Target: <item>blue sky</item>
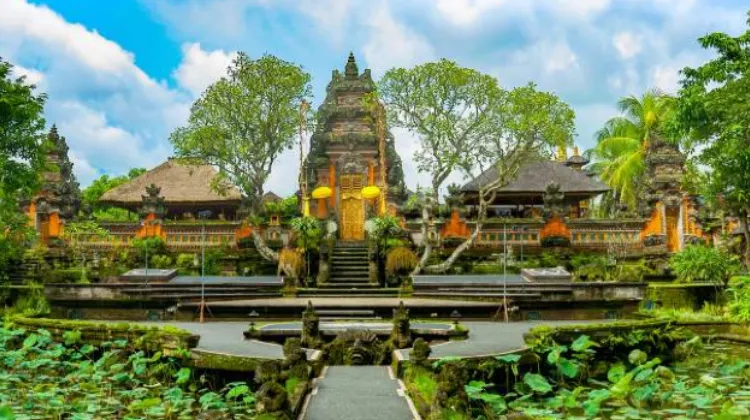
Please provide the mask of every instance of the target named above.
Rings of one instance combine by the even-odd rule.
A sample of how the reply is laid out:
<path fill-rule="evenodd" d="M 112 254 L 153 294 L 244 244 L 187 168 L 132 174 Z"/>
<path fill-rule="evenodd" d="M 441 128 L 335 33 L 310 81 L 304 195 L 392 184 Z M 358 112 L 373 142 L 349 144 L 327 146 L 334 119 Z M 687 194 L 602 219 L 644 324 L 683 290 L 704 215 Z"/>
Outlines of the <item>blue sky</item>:
<path fill-rule="evenodd" d="M 315 103 L 321 102 L 333 68 L 343 68 L 349 50 L 356 54 L 361 68 L 370 67 L 376 77 L 393 66 L 408 66 L 445 57 L 496 76 L 506 88 L 534 81 L 543 89 L 557 93 L 575 109 L 577 117 L 577 142 L 583 149 L 592 146 L 592 134 L 610 117 L 616 115 L 616 99 L 654 86 L 673 93 L 677 87 L 681 67 L 699 65 L 711 55 L 700 48 L 695 39 L 714 30 L 737 34 L 744 31 L 748 1 L 726 0 L 295 0 L 35 0 L 0 0 L 0 55 L 50 95 L 45 116 L 67 137 L 78 178 L 84 186 L 101 174 L 123 175 L 131 167 L 153 167 L 172 154 L 168 133 L 186 122 L 190 105 L 205 87 L 221 76 L 236 50 L 256 57 L 266 52 L 303 65 L 313 76 Z M 280 158 L 266 188 L 287 195 L 295 189 L 290 174 L 297 171 L 297 157 L 291 151 Z M 402 130 L 395 131 L 409 187 L 427 183 L 427 176 L 417 173 L 411 157 L 418 146 L 414 137 Z"/>

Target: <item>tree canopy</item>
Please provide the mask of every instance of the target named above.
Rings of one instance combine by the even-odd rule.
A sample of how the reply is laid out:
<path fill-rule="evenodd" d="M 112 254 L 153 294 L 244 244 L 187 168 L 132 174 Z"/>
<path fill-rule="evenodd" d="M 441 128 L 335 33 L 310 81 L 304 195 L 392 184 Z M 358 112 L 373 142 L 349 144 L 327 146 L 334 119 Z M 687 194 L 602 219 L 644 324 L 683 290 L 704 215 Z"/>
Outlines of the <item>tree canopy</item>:
<path fill-rule="evenodd" d="M 14 78 L 12 74 L 13 66 L 0 58 L 0 195 L 0 203 L 18 199 L 18 194 L 31 192 L 37 184 L 39 170 L 43 163 L 42 148 L 44 124 L 43 112 L 46 99 L 46 95 L 35 92 L 35 85 L 27 83 L 24 76 Z"/>
<path fill-rule="evenodd" d="M 735 38 L 719 31 L 698 39 L 703 48 L 715 50 L 716 56 L 699 67 L 683 69 L 674 129 L 676 136 L 683 138 L 687 147 L 698 146 L 698 161 L 709 168 L 709 198 L 734 215 L 738 216 L 747 244 L 750 244 L 750 231 L 747 225 L 747 218 L 750 213 L 750 76 L 750 29 Z M 750 246 L 746 246 L 745 264 L 750 266 Z M 748 13 L 748 26 L 750 26 L 750 13 Z"/>
<path fill-rule="evenodd" d="M 596 161 L 592 166 L 600 175 L 603 181 L 611 187 L 621 202 L 627 204 L 631 209 L 635 209 L 638 198 L 638 187 L 645 170 L 645 156 L 653 135 L 659 133 L 672 115 L 674 99 L 658 90 L 652 89 L 643 93 L 640 97 L 632 96 L 621 98 L 618 102 L 618 107 L 622 114 L 607 121 L 602 129 L 596 133 L 597 145 L 589 152 Z"/>
<path fill-rule="evenodd" d="M 311 95 L 310 76 L 302 67 L 270 55 L 265 55 L 255 61 L 244 53 L 240 53 L 228 69 L 228 74 L 207 88 L 200 98 L 192 105 L 188 125 L 175 130 L 169 138 L 180 157 L 193 158 L 218 167 L 222 176 L 228 178 L 245 194 L 252 213 L 257 214 L 264 189 L 264 185 L 279 154 L 294 145 L 299 124 L 299 111 L 302 101 Z"/>
<path fill-rule="evenodd" d="M 397 68 L 387 71 L 378 84 L 378 95 L 385 103 L 388 110 L 389 123 L 393 126 L 406 128 L 419 138 L 419 147 L 414 155 L 418 170 L 430 174 L 432 193 L 435 198 L 443 183 L 460 165 L 471 146 L 482 139 L 500 136 L 502 128 L 497 122 L 496 114 L 503 100 L 504 93 L 495 78 L 472 69 L 461 67 L 453 61 L 443 59 L 439 61 L 419 65 L 409 69 Z"/>
<path fill-rule="evenodd" d="M 28 220 L 18 209 L 18 200 L 21 196 L 31 194 L 38 183 L 38 174 L 43 164 L 43 154 L 42 149 L 44 124 L 43 111 L 46 98 L 46 94 L 36 93 L 34 85 L 26 83 L 25 77 L 12 77 L 13 65 L 0 59 L 0 280 L 5 274 L 7 265 L 13 258 L 17 258 L 23 251 L 22 245 L 33 233 L 28 227 Z"/>
<path fill-rule="evenodd" d="M 227 70 L 228 74 L 207 88 L 200 98 L 192 105 L 188 125 L 175 130 L 169 137 L 179 157 L 192 158 L 220 168 L 220 175 L 216 181 L 217 188 L 223 179 L 228 179 L 242 191 L 246 199 L 245 204 L 251 216 L 257 216 L 262 209 L 261 204 L 265 184 L 276 160 L 281 153 L 295 144 L 297 130 L 299 126 L 301 105 L 311 94 L 310 75 L 300 66 L 267 54 L 256 60 L 251 59 L 246 53 L 240 53 Z M 279 255 L 266 246 L 262 238 L 253 229 L 253 238 L 257 249 L 266 259 L 277 260 Z"/>
<path fill-rule="evenodd" d="M 146 168 L 131 168 L 126 175 L 112 177 L 105 174 L 96 179 L 86 188 L 82 192 L 83 203 L 88 206 L 96 219 L 107 220 L 127 220 L 133 218 L 137 219 L 137 215 L 131 214 L 125 210 L 109 206 L 99 202 L 104 193 L 112 189 L 124 184 L 146 172 Z"/>

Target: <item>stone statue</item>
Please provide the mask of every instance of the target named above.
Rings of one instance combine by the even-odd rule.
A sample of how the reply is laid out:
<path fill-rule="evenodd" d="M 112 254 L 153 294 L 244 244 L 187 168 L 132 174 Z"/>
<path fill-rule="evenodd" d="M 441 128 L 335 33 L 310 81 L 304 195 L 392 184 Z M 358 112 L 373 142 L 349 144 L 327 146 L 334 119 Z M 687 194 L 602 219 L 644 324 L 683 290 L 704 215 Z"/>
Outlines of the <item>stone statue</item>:
<path fill-rule="evenodd" d="M 552 180 L 547 186 L 543 196 L 544 204 L 544 218 L 547 220 L 557 217 L 562 219 L 566 213 L 564 203 L 564 194 L 561 190 L 560 184 Z"/>
<path fill-rule="evenodd" d="M 308 301 L 307 307 L 302 315 L 302 322 L 301 345 L 310 348 L 318 348 L 321 344 L 321 340 L 319 326 L 319 318 L 312 305 L 311 301 Z"/>
<path fill-rule="evenodd" d="M 290 419 L 289 411 L 288 396 L 284 387 L 277 382 L 281 379 L 281 370 L 279 362 L 275 360 L 266 360 L 259 363 L 256 368 L 255 375 L 255 382 L 262 385 L 256 393 L 256 412 L 259 414 L 266 414 L 271 416 L 272 418 L 285 420 Z"/>
<path fill-rule="evenodd" d="M 298 338 L 290 338 L 285 341 L 283 348 L 284 358 L 283 366 L 286 371 L 287 377 L 293 377 L 301 379 L 307 379 L 308 375 L 307 353 L 305 351 L 301 346 L 301 340 Z"/>
<path fill-rule="evenodd" d="M 142 203 L 139 209 L 139 214 L 141 218 L 145 218 L 150 214 L 154 214 L 157 219 L 161 219 L 166 213 L 166 205 L 164 197 L 160 195 L 161 188 L 153 184 L 146 187 L 146 195 L 142 195 Z"/>
<path fill-rule="evenodd" d="M 391 336 L 392 341 L 395 347 L 399 349 L 407 348 L 411 343 L 411 336 L 409 312 L 402 300 L 397 309 L 393 309 L 393 328 Z"/>
<path fill-rule="evenodd" d="M 415 339 L 413 347 L 409 354 L 409 360 L 410 364 L 417 366 L 428 367 L 429 363 L 428 359 L 432 351 L 430 346 L 422 337 Z"/>

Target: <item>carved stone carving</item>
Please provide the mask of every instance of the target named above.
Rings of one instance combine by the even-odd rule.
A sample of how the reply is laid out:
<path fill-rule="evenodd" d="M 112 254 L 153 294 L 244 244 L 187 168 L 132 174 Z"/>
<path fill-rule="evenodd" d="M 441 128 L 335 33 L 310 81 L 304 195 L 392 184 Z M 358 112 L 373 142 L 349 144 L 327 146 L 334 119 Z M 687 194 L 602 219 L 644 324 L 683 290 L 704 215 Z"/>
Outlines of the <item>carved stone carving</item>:
<path fill-rule="evenodd" d="M 341 174 L 359 174 L 366 175 L 368 170 L 368 162 L 357 152 L 353 151 L 353 147 L 350 147 L 350 151 L 346 152 L 338 159 L 337 165 Z"/>
<path fill-rule="evenodd" d="M 429 365 L 428 359 L 432 351 L 428 343 L 424 339 L 420 337 L 415 340 L 413 347 L 409 354 L 409 360 L 410 364 L 425 367 Z"/>
<path fill-rule="evenodd" d="M 146 195 L 142 195 L 142 203 L 139 209 L 139 214 L 143 219 L 150 214 L 154 214 L 157 219 L 161 219 L 166 213 L 166 205 L 164 197 L 160 195 L 160 188 L 154 184 L 152 184 L 146 187 Z"/>
<path fill-rule="evenodd" d="M 311 301 L 308 301 L 307 307 L 302 315 L 302 322 L 301 345 L 310 348 L 318 348 L 321 343 L 319 324 L 319 318 L 312 305 Z"/>
<path fill-rule="evenodd" d="M 409 312 L 402 300 L 397 309 L 394 309 L 393 314 L 393 324 L 392 339 L 394 346 L 400 349 L 408 347 L 411 342 L 411 336 Z"/>
<path fill-rule="evenodd" d="M 554 181 L 552 181 L 547 185 L 546 190 L 543 196 L 544 204 L 544 215 L 547 220 L 555 217 L 562 218 L 567 214 L 564 204 L 564 194 L 561 190 L 560 184 Z"/>

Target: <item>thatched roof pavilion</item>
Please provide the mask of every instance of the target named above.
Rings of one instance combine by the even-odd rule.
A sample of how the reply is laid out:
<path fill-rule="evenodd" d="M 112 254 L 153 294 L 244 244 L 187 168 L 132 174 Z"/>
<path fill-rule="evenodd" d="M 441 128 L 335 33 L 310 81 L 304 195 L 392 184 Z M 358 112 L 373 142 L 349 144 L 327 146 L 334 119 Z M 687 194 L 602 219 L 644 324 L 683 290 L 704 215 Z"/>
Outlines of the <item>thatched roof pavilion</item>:
<path fill-rule="evenodd" d="M 164 199 L 167 206 L 167 217 L 171 218 L 192 217 L 198 217 L 199 213 L 210 212 L 210 217 L 215 218 L 221 215 L 228 219 L 233 218 L 241 202 L 241 193 L 238 188 L 225 182 L 216 188 L 218 172 L 214 167 L 171 158 L 165 162 L 127 183 L 106 192 L 101 198 L 101 202 L 133 211 L 137 211 L 142 203 L 142 196 L 146 195 L 146 187 L 153 184 L 161 188 L 160 194 Z"/>
<path fill-rule="evenodd" d="M 579 202 L 590 199 L 610 190 L 609 187 L 580 169 L 575 169 L 567 162 L 545 160 L 529 161 L 520 167 L 516 176 L 512 181 L 498 190 L 496 199 L 492 204 L 496 206 L 541 206 L 544 202 L 543 197 L 549 184 L 555 182 L 560 185 L 560 190 L 565 196 L 565 200 L 568 204 L 575 205 Z M 463 186 L 459 191 L 465 195 L 465 203 L 470 204 L 476 203 L 476 195 L 480 187 L 497 178 L 497 168 L 492 167 Z"/>

